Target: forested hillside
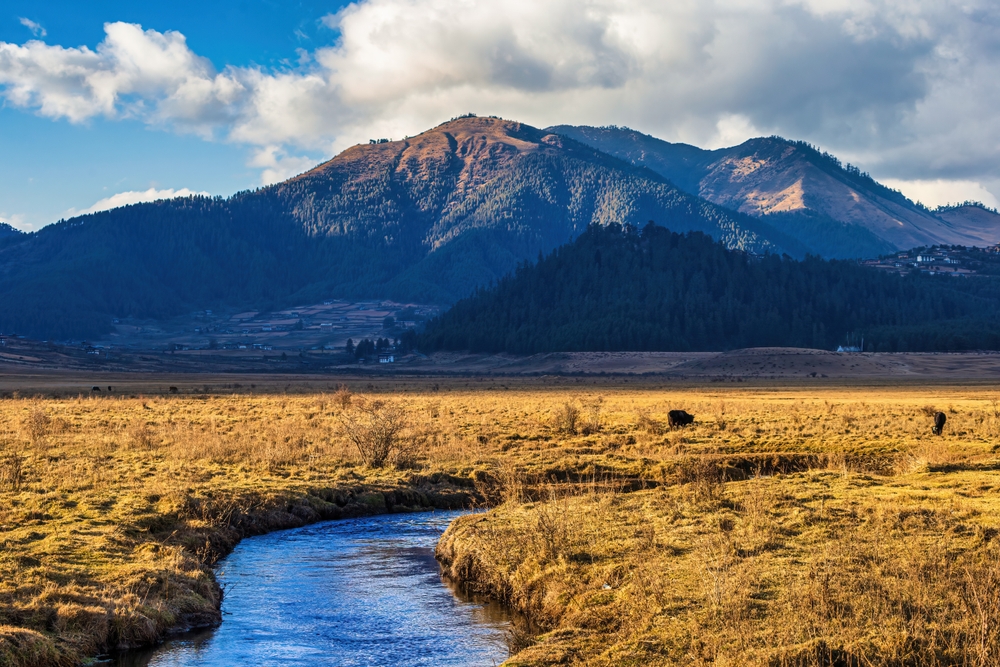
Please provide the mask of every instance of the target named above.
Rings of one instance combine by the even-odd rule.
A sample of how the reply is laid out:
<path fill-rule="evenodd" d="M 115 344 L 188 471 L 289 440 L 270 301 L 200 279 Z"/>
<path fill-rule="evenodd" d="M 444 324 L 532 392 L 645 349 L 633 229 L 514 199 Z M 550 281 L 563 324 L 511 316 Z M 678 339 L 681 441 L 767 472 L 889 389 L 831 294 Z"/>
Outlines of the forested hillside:
<path fill-rule="evenodd" d="M 635 227 L 614 225 L 593 228 L 533 265 L 522 265 L 513 275 L 461 302 L 430 324 L 421 342 L 422 348 L 521 353 L 557 351 L 707 351 L 762 346 L 833 348 L 848 341 L 848 336 L 865 334 L 866 351 L 1000 349 L 1000 281 L 993 278 L 956 279 L 927 276 L 902 277 L 880 273 L 848 261 L 828 261 L 813 257 L 800 261 L 772 255 L 761 258 L 731 250 L 700 233 L 677 234 L 659 226 Z"/>
<path fill-rule="evenodd" d="M 376 298 L 449 303 L 509 273 L 521 261 L 551 250 L 594 224 L 643 224 L 650 219 L 680 230 L 699 230 L 736 249 L 802 255 L 806 249 L 763 221 L 728 210 L 682 192 L 660 174 L 631 165 L 565 138 L 512 121 L 470 117 L 457 119 L 410 139 L 355 146 L 298 178 L 226 199 L 190 198 L 135 205 L 76 218 L 0 242 L 0 331 L 58 338 L 93 335 L 108 330 L 113 317 L 165 318 L 185 311 L 230 305 L 264 308 L 326 298 Z"/>
<path fill-rule="evenodd" d="M 11 237 L 18 237 L 21 233 L 20 231 L 6 223 L 0 221 L 0 239 Z"/>
<path fill-rule="evenodd" d="M 777 229 L 805 245 L 811 253 L 830 258 L 867 258 L 923 245 L 950 244 L 986 246 L 1000 242 L 1000 215 L 975 206 L 953 207 L 944 214 L 926 208 L 874 180 L 865 172 L 803 142 L 774 137 L 753 138 L 737 146 L 709 151 L 685 144 L 670 143 L 623 127 L 556 126 L 549 129 L 638 166 L 644 166 L 668 178 L 684 190 L 731 209 L 758 216 Z"/>

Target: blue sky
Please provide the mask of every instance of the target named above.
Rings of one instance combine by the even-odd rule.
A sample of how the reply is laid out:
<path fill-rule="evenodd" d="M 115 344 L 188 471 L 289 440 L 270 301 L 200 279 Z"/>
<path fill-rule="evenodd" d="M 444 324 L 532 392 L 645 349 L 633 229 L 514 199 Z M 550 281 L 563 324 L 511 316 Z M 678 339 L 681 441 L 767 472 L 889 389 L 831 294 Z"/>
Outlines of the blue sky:
<path fill-rule="evenodd" d="M 187 189 L 225 195 L 261 184 L 259 170 L 249 167 L 244 145 L 204 139 L 134 122 L 96 118 L 80 124 L 46 118 L 5 103 L 0 114 L 0 192 L 0 221 L 17 221 L 22 228 L 35 229 L 120 192 Z M 19 45 L 37 36 L 20 21 L 24 17 L 45 29 L 45 43 L 95 48 L 104 38 L 104 22 L 125 21 L 161 31 L 175 30 L 184 34 L 190 47 L 220 69 L 228 65 L 258 65 L 277 69 L 296 59 L 296 50 L 331 44 L 337 34 L 320 23 L 323 16 L 335 12 L 348 3 L 245 0 L 217 4 L 184 0 L 169 3 L 121 2 L 105 0 L 73 2 L 6 0 L 0 14 L 0 41 Z M 317 151 L 317 161 L 329 156 Z"/>
<path fill-rule="evenodd" d="M 197 3 L 49 2 L 5 1 L 0 16 L 0 218 L 28 231 L 82 211 L 161 196 L 198 192 L 223 195 L 284 179 L 369 138 L 410 136 L 461 113 L 496 114 L 542 127 L 560 123 L 627 126 L 670 140 L 717 148 L 769 133 L 810 141 L 928 205 L 975 199 L 997 206 L 1000 188 L 1000 8 L 994 0 L 717 0 L 694 3 L 628 0 L 360 0 L 354 3 L 260 0 Z"/>

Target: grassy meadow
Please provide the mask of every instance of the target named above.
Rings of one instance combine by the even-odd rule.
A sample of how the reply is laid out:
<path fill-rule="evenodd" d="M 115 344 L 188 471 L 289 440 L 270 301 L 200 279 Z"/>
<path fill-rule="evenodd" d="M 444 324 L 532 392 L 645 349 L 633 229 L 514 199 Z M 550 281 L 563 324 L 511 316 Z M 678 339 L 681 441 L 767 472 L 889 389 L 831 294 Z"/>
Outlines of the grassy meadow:
<path fill-rule="evenodd" d="M 532 626 L 513 632 L 511 664 L 995 665 L 1000 651 L 998 453 L 1000 438 L 1000 392 L 987 387 L 679 386 L 620 380 L 597 385 L 565 379 L 549 381 L 420 381 L 348 384 L 347 391 L 180 390 L 179 394 L 9 397 L 0 400 L 0 665 L 77 665 L 111 648 L 153 642 L 169 629 L 218 622 L 219 594 L 210 567 L 243 536 L 327 518 L 476 504 L 493 509 L 455 522 L 438 547 L 449 574 L 524 611 Z M 389 424 L 394 444 L 383 467 L 367 464 L 352 435 Z M 694 426 L 670 431 L 666 412 L 680 407 L 696 415 Z M 944 437 L 930 434 L 934 409 L 948 414 Z"/>

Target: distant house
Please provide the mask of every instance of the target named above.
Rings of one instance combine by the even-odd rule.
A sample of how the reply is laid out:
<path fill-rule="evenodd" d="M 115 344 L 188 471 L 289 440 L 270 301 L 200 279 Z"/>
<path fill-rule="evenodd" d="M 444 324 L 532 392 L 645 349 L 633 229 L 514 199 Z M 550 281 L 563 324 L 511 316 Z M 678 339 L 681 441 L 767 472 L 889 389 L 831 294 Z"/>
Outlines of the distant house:
<path fill-rule="evenodd" d="M 391 363 L 395 362 L 394 361 L 394 353 L 379 353 L 379 364 Z"/>

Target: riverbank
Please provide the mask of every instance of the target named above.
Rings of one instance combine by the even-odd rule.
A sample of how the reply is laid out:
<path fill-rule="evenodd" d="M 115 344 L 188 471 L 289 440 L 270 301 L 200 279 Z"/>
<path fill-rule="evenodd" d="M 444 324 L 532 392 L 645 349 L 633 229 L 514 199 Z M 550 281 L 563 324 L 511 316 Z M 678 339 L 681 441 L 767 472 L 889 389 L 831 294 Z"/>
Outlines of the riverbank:
<path fill-rule="evenodd" d="M 361 395 L 240 386 L 147 397 L 125 393 L 0 399 L 0 665 L 73 665 L 110 647 L 151 642 L 171 628 L 217 621 L 219 598 L 210 566 L 244 536 L 340 516 L 482 502 L 500 506 L 493 514 L 460 521 L 441 546 L 452 572 L 509 601 L 551 632 L 511 664 L 536 659 L 557 637 L 571 656 L 596 657 L 585 646 L 630 645 L 618 626 L 579 620 L 580 600 L 590 600 L 591 589 L 555 586 L 558 575 L 601 586 L 597 596 L 618 596 L 622 581 L 684 580 L 704 587 L 714 576 L 692 554 L 721 553 L 721 563 L 777 558 L 818 564 L 824 515 L 855 517 L 835 529 L 859 542 L 873 525 L 864 494 L 877 492 L 891 510 L 894 494 L 906 500 L 905 528 L 948 507 L 973 506 L 978 514 L 960 520 L 963 532 L 948 531 L 947 554 L 973 554 L 954 561 L 979 577 L 971 540 L 980 533 L 986 545 L 999 528 L 991 503 L 1000 417 L 991 387 L 922 387 L 661 385 L 653 382 L 583 383 L 468 379 L 452 382 L 397 380 L 359 385 L 365 400 L 393 406 L 400 419 L 399 441 L 405 449 L 384 468 L 366 465 L 345 431 Z M 684 609 L 718 609 L 704 602 L 713 586 L 662 598 L 626 596 L 635 626 L 677 616 Z M 773 483 L 774 507 L 745 510 L 742 489 L 756 488 L 758 474 Z M 749 617 L 787 592 L 778 576 L 743 603 Z M 670 431 L 666 412 L 684 408 L 697 416 L 693 427 Z M 949 415 L 945 437 L 932 436 L 926 410 L 934 406 Z M 633 575 L 629 552 L 652 553 L 649 575 Z M 690 645 L 708 642 L 714 627 L 692 623 Z M 773 535 L 760 544 L 728 538 L 737 530 Z M 632 637 L 667 652 L 671 634 Z M 590 522 L 585 530 L 562 518 L 566 509 Z M 474 554 L 505 554 L 500 568 Z M 689 559 L 691 570 L 683 577 L 670 567 Z M 785 565 L 776 560 L 760 572 L 782 572 Z M 832 475 L 827 490 L 810 476 Z"/>
<path fill-rule="evenodd" d="M 996 472 L 917 473 L 889 478 L 821 470 L 707 486 L 693 483 L 624 495 L 588 494 L 523 505 L 507 505 L 486 515 L 457 519 L 439 543 L 437 553 L 450 576 L 525 613 L 544 634 L 505 664 L 512 666 L 577 665 L 918 665 L 994 664 L 998 649 L 1000 550 L 996 537 L 1000 519 L 995 486 Z"/>
<path fill-rule="evenodd" d="M 119 655 L 107 667 L 275 665 L 286 667 L 316 667 L 320 665 L 405 665 L 409 667 L 464 667 L 501 664 L 508 656 L 506 637 L 511 618 L 501 605 L 478 598 L 471 599 L 442 580 L 433 552 L 440 537 L 452 520 L 468 510 L 437 510 L 329 521 L 247 538 L 216 566 L 216 574 L 225 591 L 224 622 L 213 628 L 170 638 L 155 648 Z"/>
<path fill-rule="evenodd" d="M 0 403 L 0 666 L 74 665 L 105 651 L 155 643 L 168 633 L 220 622 L 221 593 L 211 567 L 244 537 L 320 521 L 385 513 L 469 507 L 475 494 L 472 478 L 450 465 L 429 465 L 420 470 L 376 469 L 361 464 L 330 431 L 329 414 L 315 426 L 307 425 L 318 415 L 317 397 L 292 401 L 270 397 L 248 402 L 244 397 L 207 397 L 198 400 L 96 399 L 51 400 L 21 399 Z"/>

